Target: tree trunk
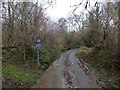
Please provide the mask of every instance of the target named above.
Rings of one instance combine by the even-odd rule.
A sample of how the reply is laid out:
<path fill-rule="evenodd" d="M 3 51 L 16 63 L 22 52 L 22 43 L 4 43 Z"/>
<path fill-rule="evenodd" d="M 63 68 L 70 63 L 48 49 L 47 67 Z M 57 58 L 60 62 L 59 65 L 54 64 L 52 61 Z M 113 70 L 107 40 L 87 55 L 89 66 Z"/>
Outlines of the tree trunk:
<path fill-rule="evenodd" d="M 115 64 L 114 62 L 116 69 L 118 69 L 119 71 L 120 67 L 120 0 L 118 3 L 118 50 L 117 61 L 115 61 Z"/>
<path fill-rule="evenodd" d="M 9 46 L 13 46 L 14 39 L 13 39 L 13 29 L 14 29 L 14 11 L 13 8 L 10 7 L 12 6 L 12 2 L 8 2 L 8 17 L 9 17 L 8 30 L 9 30 L 9 38 L 8 38 Z M 11 10 L 12 9 L 12 10 Z"/>
<path fill-rule="evenodd" d="M 118 59 L 120 59 L 120 0 L 118 3 Z"/>

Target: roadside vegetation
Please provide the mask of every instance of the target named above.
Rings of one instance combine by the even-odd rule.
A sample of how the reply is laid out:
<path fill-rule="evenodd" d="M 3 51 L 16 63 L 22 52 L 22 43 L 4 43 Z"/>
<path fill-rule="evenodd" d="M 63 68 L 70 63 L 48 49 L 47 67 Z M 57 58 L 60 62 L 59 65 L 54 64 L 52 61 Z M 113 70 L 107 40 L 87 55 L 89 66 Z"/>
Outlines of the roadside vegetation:
<path fill-rule="evenodd" d="M 120 79 L 120 74 L 118 69 L 116 69 L 115 64 L 114 65 L 113 60 L 117 59 L 116 58 L 113 54 L 112 56 L 110 51 L 109 54 L 106 54 L 105 51 L 99 51 L 96 55 L 94 49 L 94 48 L 87 47 L 81 46 L 80 49 L 76 54 L 76 55 L 78 58 L 84 60 L 82 61 L 87 63 L 87 68 L 88 66 L 91 71 L 93 71 L 94 70 L 96 74 L 98 79 L 104 82 L 107 86 L 107 87 L 120 88 L 120 81 L 119 83 Z"/>
<path fill-rule="evenodd" d="M 4 64 L 3 62 L 3 69 L 4 67 L 2 74 L 3 72 L 3 77 L 2 75 L 3 79 L 2 78 L 3 82 L 2 85 L 3 83 L 3 88 L 16 88 L 14 87 L 19 88 L 25 88 L 30 87 L 30 86 L 35 84 L 36 82 L 40 77 L 43 73 L 43 70 L 31 69 L 25 68 L 18 66 L 15 64 L 10 64 L 6 63 Z"/>
<path fill-rule="evenodd" d="M 56 22 L 53 21 L 48 17 L 44 14 L 44 10 L 41 5 L 39 7 L 38 2 L 32 3 L 34 2 L 1 2 L 2 10 L 2 16 L 3 14 L 2 21 L 2 48 L 2 73 L 3 71 L 2 79 L 3 87 L 30 87 L 35 84 L 45 71 L 51 64 L 59 55 L 62 52 L 67 50 L 71 48 L 79 47 L 79 45 L 77 42 L 76 38 L 78 38 L 80 33 L 70 32 L 70 34 L 67 30 L 67 20 L 63 18 L 60 19 Z M 40 49 L 40 65 L 38 68 L 37 63 L 37 50 L 35 47 L 35 38 L 39 35 L 42 41 L 42 45 Z M 75 40 L 76 45 L 72 44 Z M 48 3 L 45 4 L 48 5 Z"/>
<path fill-rule="evenodd" d="M 83 7 L 85 7 L 85 13 L 83 11 L 78 14 L 74 13 L 77 8 L 75 8 L 74 12 L 69 15 L 68 18 L 61 18 L 57 21 L 53 21 L 50 17 L 47 16 L 45 10 L 48 9 L 43 6 L 49 6 L 53 3 L 48 2 L 43 5 L 39 5 L 39 2 L 0 2 L 1 9 L 2 15 L 1 19 L 2 29 L 2 62 L 3 66 L 2 68 L 3 76 L 2 81 L 3 79 L 3 87 L 30 87 L 36 83 L 38 78 L 40 78 L 45 71 L 51 64 L 60 54 L 60 53 L 70 49 L 76 48 L 80 48 L 80 51 L 76 54 L 86 62 L 89 63 L 91 67 L 95 68 L 101 72 L 100 77 L 104 78 L 113 85 L 111 87 L 120 87 L 120 23 L 119 25 L 120 17 L 120 2 L 118 3 L 107 2 L 102 4 L 97 1 L 94 6 L 89 9 L 89 2 L 84 3 Z M 39 35 L 42 40 L 42 45 L 40 49 L 40 67 L 37 66 L 37 51 L 35 47 L 35 38 Z M 75 5 L 75 6 L 79 7 L 82 4 L 78 4 L 79 6 Z"/>
<path fill-rule="evenodd" d="M 45 71 L 51 64 L 58 55 L 62 50 L 65 51 L 61 48 L 54 49 L 57 51 L 51 51 L 45 50 L 42 48 L 41 47 L 40 54 L 40 65 L 38 68 L 37 63 L 37 51 L 36 49 L 32 52 L 29 54 L 28 55 L 29 58 L 25 60 L 21 59 L 23 58 L 19 56 L 19 51 L 15 50 L 17 49 L 15 47 L 14 50 L 12 49 L 9 51 L 5 50 L 4 49 L 2 53 L 5 53 L 3 54 L 2 65 L 2 72 L 3 76 L 2 74 L 3 80 L 2 78 L 3 86 L 4 88 L 11 87 L 11 88 L 16 87 L 22 88 L 25 87 L 30 87 L 36 83 L 37 83 L 37 81 L 42 75 Z M 12 53 L 12 54 L 9 53 L 13 52 Z"/>
<path fill-rule="evenodd" d="M 120 52 L 119 54 L 120 48 L 119 50 L 120 46 L 119 42 L 120 38 L 120 32 L 119 34 L 120 28 L 119 24 L 120 18 L 120 7 L 117 5 L 120 5 L 120 2 L 116 3 L 108 2 L 100 8 L 99 3 L 96 3 L 95 7 L 89 13 L 88 23 L 86 29 L 82 32 L 81 39 L 82 43 L 80 49 L 80 50 L 77 54 L 78 57 L 84 59 L 82 60 L 86 62 L 91 66 L 89 67 L 95 68 L 98 73 L 98 77 L 104 81 L 110 83 L 112 87 L 116 88 L 120 88 Z M 115 24 L 116 21 L 118 21 L 118 25 L 117 23 Z M 111 21 L 113 22 L 115 23 L 111 23 Z M 118 18 L 118 19 L 116 18 L 117 16 Z M 116 8 L 117 6 L 117 10 Z"/>

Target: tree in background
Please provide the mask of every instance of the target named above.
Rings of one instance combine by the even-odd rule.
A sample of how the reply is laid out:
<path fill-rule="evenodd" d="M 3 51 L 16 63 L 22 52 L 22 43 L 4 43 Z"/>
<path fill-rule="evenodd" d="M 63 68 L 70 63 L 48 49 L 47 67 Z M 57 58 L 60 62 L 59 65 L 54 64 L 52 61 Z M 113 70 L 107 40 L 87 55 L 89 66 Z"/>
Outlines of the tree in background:
<path fill-rule="evenodd" d="M 120 67 L 120 0 L 118 3 L 118 60 L 116 60 L 116 64 L 118 68 L 119 71 Z"/>

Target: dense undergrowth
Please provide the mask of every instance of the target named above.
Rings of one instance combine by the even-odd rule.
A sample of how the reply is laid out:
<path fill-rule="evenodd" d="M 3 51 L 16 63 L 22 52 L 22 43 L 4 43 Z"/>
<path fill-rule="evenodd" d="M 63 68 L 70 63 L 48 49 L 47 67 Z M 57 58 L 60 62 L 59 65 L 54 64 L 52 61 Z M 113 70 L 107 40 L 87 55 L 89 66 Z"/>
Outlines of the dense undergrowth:
<path fill-rule="evenodd" d="M 45 71 L 57 57 L 59 53 L 65 50 L 65 49 L 61 47 L 60 47 L 53 49 L 49 50 L 42 48 L 40 50 L 40 65 L 38 68 L 37 63 L 37 50 L 35 49 L 29 49 L 28 53 L 27 54 L 27 60 L 23 60 L 20 54 L 21 51 L 16 48 L 12 48 L 8 50 L 7 49 L 3 49 L 3 56 L 2 63 L 3 61 L 2 68 L 2 87 L 5 88 L 11 88 L 9 87 L 13 88 L 16 87 L 18 88 L 29 87 L 33 86 L 42 75 Z"/>
<path fill-rule="evenodd" d="M 113 61 L 114 61 L 115 58 L 116 60 L 116 56 L 112 53 L 111 52 L 107 53 L 103 50 L 100 51 L 96 53 L 95 51 L 94 53 L 94 48 L 90 48 L 84 47 L 81 46 L 80 51 L 75 54 L 80 58 L 82 58 L 85 62 L 89 64 L 89 67 L 94 68 L 97 73 L 98 78 L 99 78 L 103 81 L 110 84 L 109 85 L 109 86 L 115 88 L 120 88 L 120 74 L 119 70 L 115 67 L 115 65 Z"/>

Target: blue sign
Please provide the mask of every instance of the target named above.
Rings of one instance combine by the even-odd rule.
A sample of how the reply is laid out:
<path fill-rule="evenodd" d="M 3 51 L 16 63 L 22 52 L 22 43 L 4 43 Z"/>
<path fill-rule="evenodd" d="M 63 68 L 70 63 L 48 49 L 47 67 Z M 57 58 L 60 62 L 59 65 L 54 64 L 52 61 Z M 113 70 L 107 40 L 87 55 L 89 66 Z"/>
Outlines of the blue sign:
<path fill-rule="evenodd" d="M 38 36 L 35 41 L 35 46 L 36 48 L 40 48 L 41 47 L 41 43 L 42 43 L 40 38 Z"/>
<path fill-rule="evenodd" d="M 36 49 L 37 48 L 40 48 L 41 46 L 41 44 L 35 44 Z"/>
<path fill-rule="evenodd" d="M 38 55 L 37 63 L 38 67 L 40 64 L 39 59 L 40 61 L 40 54 L 39 56 L 40 52 L 40 48 L 42 43 L 41 40 L 41 38 L 39 37 L 37 37 L 35 41 L 35 46 L 37 49 L 37 57 Z"/>

